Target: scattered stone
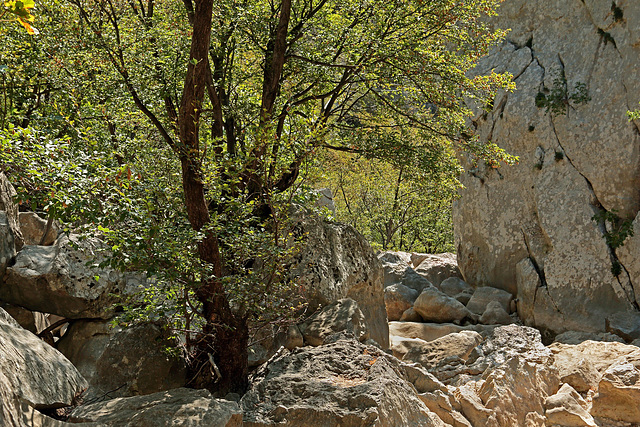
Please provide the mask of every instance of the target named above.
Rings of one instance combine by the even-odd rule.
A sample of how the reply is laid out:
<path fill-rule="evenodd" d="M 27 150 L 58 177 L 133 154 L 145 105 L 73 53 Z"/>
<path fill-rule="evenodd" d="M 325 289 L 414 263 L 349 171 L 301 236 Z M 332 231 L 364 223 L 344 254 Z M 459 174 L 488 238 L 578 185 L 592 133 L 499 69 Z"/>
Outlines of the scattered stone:
<path fill-rule="evenodd" d="M 350 298 L 357 302 L 362 313 L 371 338 L 385 349 L 389 347 L 389 332 L 384 302 L 383 273 L 382 266 L 366 239 L 351 226 L 329 222 L 309 213 L 297 213 L 294 219 L 295 224 L 292 231 L 293 236 L 303 238 L 305 242 L 298 255 L 292 261 L 293 265 L 289 272 L 306 290 L 309 306 L 312 310 L 332 303 L 343 298 Z"/>
<path fill-rule="evenodd" d="M 438 288 L 445 279 L 452 277 L 463 278 L 458 267 L 456 255 L 452 253 L 443 253 L 441 254 L 412 254 L 413 265 L 415 266 L 415 272 L 422 276 Z"/>
<path fill-rule="evenodd" d="M 34 212 L 19 212 L 19 222 L 25 245 L 40 245 L 49 246 L 54 243 L 58 236 L 58 226 L 52 223 L 43 242 L 42 239 L 47 228 L 46 226 L 48 221 L 40 217 Z"/>
<path fill-rule="evenodd" d="M 449 323 L 438 324 L 432 323 L 404 322 L 389 322 L 390 335 L 395 336 L 409 338 L 415 338 L 427 341 L 432 341 L 436 339 L 452 333 L 458 333 L 464 331 L 474 331 L 479 333 L 484 337 L 488 337 L 496 327 L 495 325 L 476 325 L 462 326 Z"/>
<path fill-rule="evenodd" d="M 364 316 L 357 303 L 348 297 L 337 301 L 330 305 L 315 313 L 307 320 L 299 326 L 300 331 L 303 336 L 306 343 L 310 345 L 317 346 L 323 345 L 326 338 L 335 333 L 343 331 L 349 332 L 360 341 L 368 340 L 369 336 L 364 320 Z"/>
<path fill-rule="evenodd" d="M 578 427 L 582 426 L 593 427 L 597 426 L 593 418 L 588 412 L 588 403 L 568 384 L 564 384 L 557 393 L 547 398 L 544 403 L 545 411 L 545 415 L 549 424 L 556 425 Z"/>
<path fill-rule="evenodd" d="M 425 406 L 423 402 L 416 396 L 414 387 L 408 381 L 401 362 L 375 347 L 365 346 L 354 339 L 337 341 L 325 346 L 300 348 L 276 357 L 256 373 L 249 391 L 242 397 L 241 404 L 244 415 L 244 425 L 249 427 L 278 425 L 299 426 L 308 426 L 313 419 L 313 425 L 324 426 L 340 425 L 345 426 L 379 425 L 384 426 L 444 426 L 443 422 Z"/>
<path fill-rule="evenodd" d="M 632 311 L 628 311 L 626 312 L 618 312 L 607 317 L 605 321 L 605 327 L 606 331 L 619 336 L 627 342 L 630 342 L 636 339 L 640 338 L 640 312 Z"/>
<path fill-rule="evenodd" d="M 487 325 L 494 324 L 498 324 L 507 325 L 515 322 L 510 316 L 504 309 L 501 303 L 497 301 L 491 301 L 487 306 L 484 312 L 480 318 L 478 322 Z"/>
<path fill-rule="evenodd" d="M 420 294 L 414 303 L 414 309 L 425 321 L 444 322 L 459 321 L 471 315 L 466 307 L 458 301 L 446 295 L 435 288 L 427 288 Z"/>
<path fill-rule="evenodd" d="M 446 279 L 440 284 L 439 289 L 443 292 L 449 296 L 455 297 L 457 295 L 462 293 L 473 295 L 474 289 L 460 278 L 456 276 L 457 277 L 450 277 Z"/>
<path fill-rule="evenodd" d="M 403 312 L 402 316 L 399 320 L 403 322 L 423 322 L 424 319 L 411 307 Z"/>
<path fill-rule="evenodd" d="M 87 400 L 108 394 L 111 398 L 143 395 L 184 386 L 186 382 L 186 366 L 184 360 L 167 352 L 169 348 L 176 349 L 176 342 L 169 338 L 169 333 L 159 324 L 148 323 L 134 326 L 124 329 L 118 327 L 112 328 L 108 322 L 79 320 L 72 324 L 65 335 L 58 342 L 57 347 L 78 369 L 91 385 L 85 397 Z"/>
<path fill-rule="evenodd" d="M 513 297 L 509 292 L 499 289 L 485 286 L 477 289 L 476 290 L 467 305 L 467 309 L 473 313 L 480 315 L 482 315 L 490 302 L 494 301 L 498 302 L 502 306 L 503 310 L 508 312 L 510 309 L 510 303 Z"/>
<path fill-rule="evenodd" d="M 385 294 L 384 299 L 388 320 L 393 321 L 399 320 L 404 312 L 413 306 L 413 304 L 419 294 L 417 291 L 401 284 L 395 284 L 385 288 Z"/>
<path fill-rule="evenodd" d="M 466 306 L 470 300 L 473 294 L 465 292 L 463 292 L 454 296 L 455 299 L 461 303 Z"/>
<path fill-rule="evenodd" d="M 181 388 L 140 396 L 113 399 L 103 402 L 80 406 L 72 412 L 69 421 L 75 423 L 95 422 L 100 426 L 111 426 L 134 427 L 144 426 L 165 427 L 180 425 L 198 427 L 218 426 L 223 427 L 239 427 L 243 425 L 242 421 L 243 417 L 239 406 L 236 402 L 213 398 L 210 391 Z"/>

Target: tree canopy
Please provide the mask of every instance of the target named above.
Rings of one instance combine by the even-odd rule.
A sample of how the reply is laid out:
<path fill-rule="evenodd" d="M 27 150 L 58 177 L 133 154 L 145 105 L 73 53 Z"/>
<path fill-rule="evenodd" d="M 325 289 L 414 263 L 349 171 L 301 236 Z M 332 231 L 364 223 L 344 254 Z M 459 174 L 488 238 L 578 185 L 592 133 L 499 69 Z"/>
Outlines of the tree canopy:
<path fill-rule="evenodd" d="M 143 269 L 158 277 L 156 299 L 166 306 L 168 292 L 176 302 L 167 313 L 179 314 L 182 329 L 200 331 L 193 343 L 193 375 L 212 371 L 200 369 L 208 363 L 216 363 L 220 378 L 201 377 L 194 384 L 224 391 L 243 389 L 247 383 L 246 349 L 252 320 L 295 308 L 283 296 L 295 294 L 295 283 L 284 275 L 282 259 L 289 253 L 285 218 L 308 166 L 326 150 L 387 163 L 398 172 L 397 183 L 407 177 L 448 183 L 457 172 L 456 152 L 463 150 L 493 166 L 513 159 L 490 143 L 480 143 L 464 124 L 470 112 L 467 102 L 489 105 L 496 90 L 513 88 L 509 74 L 468 75 L 478 59 L 505 34 L 488 28 L 482 18 L 495 13 L 499 0 L 195 0 L 171 1 L 60 0 L 38 5 L 40 36 L 29 36 L 7 27 L 1 27 L 0 73 L 2 77 L 3 168 L 21 185 L 21 198 L 35 209 L 44 209 L 75 226 L 95 223 L 113 250 L 112 262 L 120 267 Z"/>

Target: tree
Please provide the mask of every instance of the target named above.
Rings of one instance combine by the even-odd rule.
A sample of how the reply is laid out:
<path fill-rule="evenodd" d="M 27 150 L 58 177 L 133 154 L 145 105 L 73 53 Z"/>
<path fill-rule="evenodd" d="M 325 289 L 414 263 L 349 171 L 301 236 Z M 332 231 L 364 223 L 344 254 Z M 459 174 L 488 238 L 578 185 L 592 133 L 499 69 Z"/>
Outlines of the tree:
<path fill-rule="evenodd" d="M 493 162 L 510 159 L 493 145 L 481 144 L 463 129 L 468 111 L 461 100 L 474 99 L 484 105 L 498 88 L 511 88 L 510 76 L 498 74 L 468 78 L 466 73 L 505 32 L 488 30 L 479 17 L 493 13 L 498 1 L 315 0 L 245 1 L 184 0 L 182 6 L 172 2 L 121 2 L 114 0 L 71 0 L 46 6 L 42 13 L 65 30 L 46 48 L 51 67 L 63 70 L 65 93 L 59 96 L 70 101 L 59 128 L 82 141 L 99 138 L 128 172 L 132 163 L 153 175 L 156 167 L 171 175 L 173 166 L 180 169 L 181 194 L 166 197 L 172 201 L 181 200 L 195 243 L 201 268 L 194 276 L 198 309 L 204 319 L 199 368 L 214 361 L 222 379 L 204 378 L 197 384 L 224 391 L 242 391 L 247 385 L 247 346 L 250 312 L 232 305 L 228 277 L 250 274 L 251 269 L 231 264 L 233 248 L 223 235 L 239 206 L 249 206 L 250 225 L 267 233 L 278 233 L 279 201 L 292 189 L 305 162 L 323 149 L 352 153 L 419 168 L 425 173 L 440 173 L 455 149 L 466 149 Z M 395 129 L 410 129 L 411 139 L 392 135 Z"/>

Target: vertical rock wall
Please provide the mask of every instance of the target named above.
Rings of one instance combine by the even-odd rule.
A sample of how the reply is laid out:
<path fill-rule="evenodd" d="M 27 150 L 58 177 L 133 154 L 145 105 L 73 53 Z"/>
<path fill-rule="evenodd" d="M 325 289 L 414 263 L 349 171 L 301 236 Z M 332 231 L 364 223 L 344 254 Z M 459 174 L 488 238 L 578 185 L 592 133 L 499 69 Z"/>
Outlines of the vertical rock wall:
<path fill-rule="evenodd" d="M 600 331 L 604 329 L 606 316 L 618 311 L 637 310 L 640 299 L 640 122 L 629 122 L 625 112 L 637 108 L 640 100 L 640 2 L 625 0 L 505 0 L 493 22 L 498 27 L 512 29 L 503 45 L 478 65 L 478 72 L 510 71 L 514 76 L 518 91 L 497 94 L 490 113 L 479 109 L 473 123 L 481 137 L 496 143 L 521 159 L 518 165 L 495 170 L 467 164 L 468 172 L 461 178 L 465 188 L 453 209 L 459 265 L 466 280 L 476 286 L 490 285 L 512 291 L 519 299 L 518 310 L 525 323 L 557 332 L 568 330 Z M 594 215 L 604 216 L 608 212 L 616 214 L 623 220 L 634 220 L 635 236 L 627 238 L 622 247 L 614 248 L 605 241 L 606 224 L 593 219 Z M 564 106 L 559 114 L 547 113 L 536 105 L 536 97 L 552 95 L 553 88 L 565 91 L 566 99 L 556 99 Z M 576 84 L 585 86 L 591 99 L 585 103 L 575 103 L 570 96 L 577 93 Z M 620 273 L 615 277 L 611 267 L 618 264 Z"/>

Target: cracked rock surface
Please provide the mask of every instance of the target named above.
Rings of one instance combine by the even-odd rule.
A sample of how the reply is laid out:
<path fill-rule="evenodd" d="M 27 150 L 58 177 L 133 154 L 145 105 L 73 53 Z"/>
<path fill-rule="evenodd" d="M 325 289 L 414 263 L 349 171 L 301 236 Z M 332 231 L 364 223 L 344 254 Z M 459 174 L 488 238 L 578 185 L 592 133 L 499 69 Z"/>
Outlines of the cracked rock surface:
<path fill-rule="evenodd" d="M 514 93 L 497 93 L 492 112 L 486 113 L 479 107 L 472 123 L 481 139 L 492 141 L 519 158 L 519 164 L 494 170 L 481 166 L 469 170 L 461 179 L 465 187 L 454 208 L 458 263 L 466 281 L 473 286 L 494 286 L 518 295 L 518 314 L 526 324 L 558 333 L 568 330 L 599 332 L 605 331 L 605 318 L 617 312 L 637 311 L 640 300 L 640 214 L 640 122 L 628 121 L 626 111 L 638 108 L 640 77 L 637 60 L 640 55 L 640 32 L 636 24 L 640 18 L 640 3 L 616 0 L 616 7 L 623 13 L 614 13 L 610 2 L 560 0 L 552 3 L 544 1 L 509 0 L 504 2 L 493 25 L 512 29 L 504 43 L 478 65 L 477 72 L 510 71 L 518 87 Z M 604 236 L 612 231 L 607 223 L 592 218 L 612 214 L 633 222 L 635 234 L 618 247 L 608 244 Z M 536 105 L 536 97 L 550 92 L 558 85 L 565 90 L 563 113 L 548 112 Z M 585 103 L 574 102 L 570 96 L 576 92 L 576 85 L 584 85 L 591 99 Z M 617 276 L 612 273 L 618 265 Z"/>

